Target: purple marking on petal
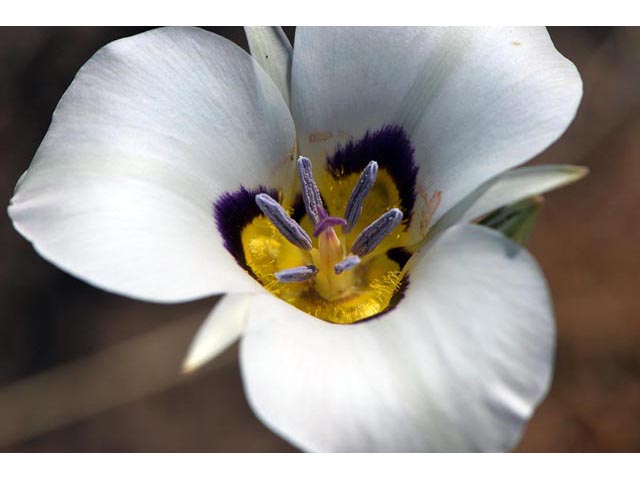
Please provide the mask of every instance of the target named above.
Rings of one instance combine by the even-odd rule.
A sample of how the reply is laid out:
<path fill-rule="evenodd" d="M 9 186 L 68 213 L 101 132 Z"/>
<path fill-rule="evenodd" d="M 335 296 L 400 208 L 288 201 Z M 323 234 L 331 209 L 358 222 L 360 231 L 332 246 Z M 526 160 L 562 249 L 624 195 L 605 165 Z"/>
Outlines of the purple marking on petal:
<path fill-rule="evenodd" d="M 319 222 L 315 227 L 313 233 L 314 236 L 317 237 L 324 231 L 330 228 L 337 226 L 341 226 L 346 225 L 347 222 L 343 219 L 338 217 L 332 217 L 328 216 L 319 221 Z"/>
<path fill-rule="evenodd" d="M 404 221 L 408 223 L 411 218 L 416 199 L 416 185 L 418 168 L 414 160 L 414 148 L 408 135 L 402 127 L 393 125 L 387 125 L 373 132 L 368 131 L 359 140 L 352 140 L 344 145 L 339 146 L 333 154 L 328 159 L 328 170 L 335 179 L 345 175 L 362 172 L 371 160 L 375 160 L 380 168 L 388 172 L 393 179 L 398 189 L 401 207 L 405 215 Z"/>
<path fill-rule="evenodd" d="M 399 265 L 400 269 L 404 268 L 404 267 L 412 255 L 406 248 L 402 247 L 396 247 L 387 251 L 386 254 L 389 259 L 395 262 Z"/>
<path fill-rule="evenodd" d="M 249 190 L 243 187 L 234 192 L 226 192 L 213 203 L 213 213 L 217 227 L 223 239 L 223 243 L 225 247 L 242 267 L 248 270 L 244 253 L 241 237 L 242 230 L 256 217 L 262 214 L 259 208 L 255 202 L 255 196 L 260 193 L 266 193 L 276 200 L 278 197 L 278 191 L 261 186 L 255 189 Z"/>
<path fill-rule="evenodd" d="M 297 222 L 300 223 L 303 217 L 305 216 L 306 212 L 303 199 L 301 194 L 298 194 L 295 199 L 291 208 L 291 213 L 290 217 Z"/>

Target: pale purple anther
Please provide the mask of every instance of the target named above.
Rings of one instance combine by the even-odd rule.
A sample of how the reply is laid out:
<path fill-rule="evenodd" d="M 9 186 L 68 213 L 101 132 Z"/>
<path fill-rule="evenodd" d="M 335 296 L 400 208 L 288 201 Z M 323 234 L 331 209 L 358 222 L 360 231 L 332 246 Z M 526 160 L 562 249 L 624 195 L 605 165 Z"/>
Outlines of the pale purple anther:
<path fill-rule="evenodd" d="M 312 242 L 309 236 L 297 222 L 289 217 L 284 209 L 279 203 L 266 193 L 261 193 L 256 195 L 255 200 L 257 205 L 263 213 L 288 241 L 302 249 L 311 250 L 312 246 Z"/>
<path fill-rule="evenodd" d="M 283 270 L 275 273 L 275 276 L 278 281 L 285 283 L 293 283 L 306 281 L 312 278 L 317 274 L 318 270 L 314 265 L 308 265 L 306 266 L 301 266 Z"/>
<path fill-rule="evenodd" d="M 327 216 L 326 212 L 323 205 L 321 196 L 313 177 L 311 162 L 307 157 L 300 156 L 297 162 L 297 166 L 301 184 L 302 196 L 306 211 L 311 219 L 313 224 L 316 225 Z"/>
<path fill-rule="evenodd" d="M 360 257 L 356 255 L 349 255 L 340 262 L 334 266 L 334 272 L 339 275 L 345 271 L 350 270 L 359 264 L 361 261 Z"/>
<path fill-rule="evenodd" d="M 378 163 L 372 160 L 364 169 L 349 198 L 345 212 L 346 225 L 342 228 L 345 233 L 349 233 L 355 225 L 362 211 L 362 205 L 365 198 L 372 188 L 375 182 L 378 170 Z"/>
<path fill-rule="evenodd" d="M 351 248 L 351 252 L 361 257 L 373 251 L 380 242 L 390 234 L 401 221 L 403 217 L 402 213 L 398 208 L 393 208 L 382 215 L 376 220 L 368 226 L 358 235 Z"/>

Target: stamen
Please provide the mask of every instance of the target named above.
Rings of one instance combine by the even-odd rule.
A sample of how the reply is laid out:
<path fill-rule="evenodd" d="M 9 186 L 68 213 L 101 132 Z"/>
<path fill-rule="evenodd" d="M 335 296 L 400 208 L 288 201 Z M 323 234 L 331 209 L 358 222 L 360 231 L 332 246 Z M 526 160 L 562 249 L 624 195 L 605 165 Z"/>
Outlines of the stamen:
<path fill-rule="evenodd" d="M 313 265 L 304 266 L 296 267 L 279 271 L 274 274 L 277 280 L 284 283 L 304 282 L 316 276 L 318 269 Z"/>
<path fill-rule="evenodd" d="M 340 225 L 344 226 L 347 223 L 343 218 L 327 216 L 318 223 L 315 227 L 313 233 L 314 236 L 317 237 L 324 231 L 329 228 L 331 228 Z"/>
<path fill-rule="evenodd" d="M 362 231 L 355 240 L 351 248 L 351 252 L 361 257 L 373 251 L 383 239 L 387 237 L 401 221 L 403 217 L 402 213 L 399 209 L 395 208 L 386 212 Z"/>
<path fill-rule="evenodd" d="M 334 266 L 334 272 L 339 275 L 345 271 L 350 270 L 359 264 L 361 261 L 360 257 L 356 255 L 349 255 L 340 262 Z"/>
<path fill-rule="evenodd" d="M 302 195 L 306 211 L 315 226 L 316 225 L 327 216 L 319 191 L 313 177 L 311 162 L 307 157 L 300 156 L 297 162 L 298 171 L 302 188 Z"/>
<path fill-rule="evenodd" d="M 355 225 L 362 211 L 362 204 L 365 198 L 373 186 L 375 182 L 378 170 L 378 163 L 372 160 L 363 171 L 349 198 L 345 212 L 346 226 L 342 228 L 344 233 L 349 233 Z"/>
<path fill-rule="evenodd" d="M 283 207 L 269 195 L 265 193 L 260 193 L 255 196 L 255 202 L 263 213 L 288 241 L 302 249 L 311 250 L 312 246 L 311 239 L 298 223 L 287 215 Z"/>

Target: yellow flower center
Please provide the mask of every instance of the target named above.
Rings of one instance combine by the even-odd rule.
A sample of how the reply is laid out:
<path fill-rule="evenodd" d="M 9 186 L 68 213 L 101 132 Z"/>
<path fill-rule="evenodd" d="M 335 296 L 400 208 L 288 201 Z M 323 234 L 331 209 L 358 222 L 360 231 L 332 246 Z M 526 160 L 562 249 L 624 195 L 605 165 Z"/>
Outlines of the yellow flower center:
<path fill-rule="evenodd" d="M 287 239 L 265 215 L 256 216 L 241 232 L 241 241 L 247 265 L 255 276 L 268 291 L 301 310 L 320 319 L 339 324 L 350 324 L 381 313 L 390 306 L 395 294 L 399 291 L 403 277 L 402 266 L 389 251 L 404 245 L 407 236 L 405 224 L 399 225 L 387 235 L 352 268 L 336 273 L 335 266 L 349 256 L 354 243 L 362 231 L 391 209 L 400 207 L 400 196 L 394 181 L 386 171 L 380 170 L 374 185 L 363 201 L 361 214 L 349 232 L 342 226 L 328 227 L 315 238 L 313 220 L 306 215 L 298 222 L 312 240 L 312 249 L 300 248 Z M 317 172 L 318 189 L 323 196 L 327 212 L 332 215 L 343 215 L 353 190 L 360 178 L 356 173 L 335 178 L 327 172 Z M 314 266 L 317 271 L 313 277 L 303 281 L 283 282 L 276 278 L 277 272 L 309 265 Z M 282 198 L 282 203 L 288 214 L 292 215 L 295 198 Z"/>

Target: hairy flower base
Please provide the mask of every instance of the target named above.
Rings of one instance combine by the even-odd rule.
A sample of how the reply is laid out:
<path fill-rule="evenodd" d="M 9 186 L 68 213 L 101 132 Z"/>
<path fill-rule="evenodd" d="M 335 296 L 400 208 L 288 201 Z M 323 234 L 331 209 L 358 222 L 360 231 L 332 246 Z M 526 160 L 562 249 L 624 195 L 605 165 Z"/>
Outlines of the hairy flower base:
<path fill-rule="evenodd" d="M 399 192 L 392 178 L 386 171 L 381 170 L 375 185 L 364 201 L 361 215 L 353 229 L 346 234 L 341 227 L 335 229 L 339 249 L 337 257 L 324 264 L 319 244 L 324 241 L 324 233 L 314 240 L 313 248 L 309 251 L 296 247 L 285 238 L 264 215 L 257 216 L 242 230 L 241 241 L 247 266 L 268 291 L 305 312 L 323 320 L 341 324 L 350 324 L 378 314 L 388 308 L 395 294 L 399 291 L 403 277 L 402 267 L 397 258 L 392 259 L 386 254 L 389 250 L 402 246 L 407 235 L 401 227 L 385 239 L 353 269 L 336 274 L 332 266 L 346 256 L 358 233 L 386 211 L 400 205 Z M 342 214 L 352 191 L 359 178 L 358 174 L 343 175 L 337 178 L 326 172 L 318 172 L 318 184 L 328 211 L 334 214 Z M 295 283 L 278 282 L 275 272 L 310 264 L 318 266 L 318 274 L 311 280 Z M 306 215 L 299 222 L 308 234 L 314 231 L 310 219 Z"/>

